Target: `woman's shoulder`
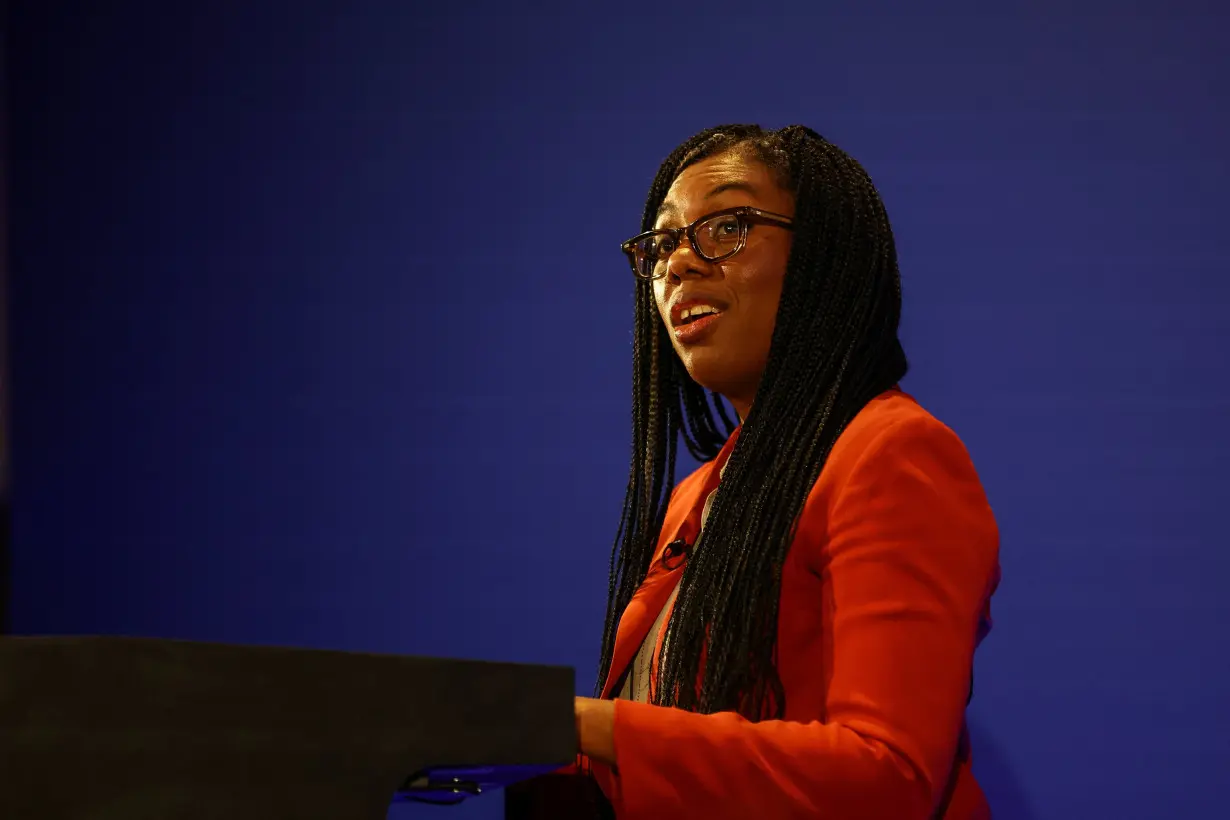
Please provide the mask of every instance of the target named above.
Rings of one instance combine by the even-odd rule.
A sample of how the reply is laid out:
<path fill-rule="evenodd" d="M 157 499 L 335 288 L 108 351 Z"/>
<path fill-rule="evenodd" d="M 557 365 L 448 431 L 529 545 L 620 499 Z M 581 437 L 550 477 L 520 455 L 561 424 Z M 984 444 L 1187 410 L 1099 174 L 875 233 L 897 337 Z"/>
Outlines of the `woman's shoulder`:
<path fill-rule="evenodd" d="M 835 442 L 819 481 L 820 485 L 847 475 L 868 458 L 888 452 L 921 449 L 946 455 L 948 460 L 969 464 L 969 458 L 963 444 L 955 432 L 923 406 L 914 396 L 898 388 L 893 388 L 873 398 L 847 425 Z M 737 428 L 718 456 L 701 464 L 676 484 L 671 497 L 672 503 L 692 504 L 712 482 L 713 474 L 725 461 L 739 436 Z"/>
<path fill-rule="evenodd" d="M 891 474 L 925 472 L 931 482 L 979 485 L 976 469 L 964 444 L 956 432 L 929 411 L 911 395 L 897 388 L 879 395 L 854 417 L 836 441 L 814 490 L 818 494 L 831 494 L 845 485 L 848 479 L 858 473 L 863 484 L 880 474 L 886 481 Z"/>
<path fill-rule="evenodd" d="M 916 441 L 921 438 L 934 442 L 960 446 L 960 440 L 955 432 L 918 402 L 912 395 L 895 387 L 881 394 L 869 402 L 850 422 L 834 444 L 829 462 L 858 461 L 871 450 L 878 449 L 897 441 Z"/>
<path fill-rule="evenodd" d="M 968 544 L 974 545 L 983 557 L 997 554 L 997 530 L 994 515 L 972 459 L 959 436 L 906 392 L 894 389 L 878 396 L 856 415 L 838 439 L 808 498 L 804 517 L 825 528 L 845 526 L 906 527 L 920 537 L 942 522 L 945 533 L 960 531 Z"/>

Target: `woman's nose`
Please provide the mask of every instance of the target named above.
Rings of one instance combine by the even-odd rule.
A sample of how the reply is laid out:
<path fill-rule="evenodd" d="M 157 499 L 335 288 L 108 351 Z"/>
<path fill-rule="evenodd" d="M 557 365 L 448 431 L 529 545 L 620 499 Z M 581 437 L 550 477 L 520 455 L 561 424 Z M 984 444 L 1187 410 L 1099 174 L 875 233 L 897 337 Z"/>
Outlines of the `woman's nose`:
<path fill-rule="evenodd" d="M 686 278 L 694 278 L 707 275 L 711 272 L 712 264 L 698 255 L 686 237 L 667 259 L 666 266 L 668 278 L 680 281 Z"/>

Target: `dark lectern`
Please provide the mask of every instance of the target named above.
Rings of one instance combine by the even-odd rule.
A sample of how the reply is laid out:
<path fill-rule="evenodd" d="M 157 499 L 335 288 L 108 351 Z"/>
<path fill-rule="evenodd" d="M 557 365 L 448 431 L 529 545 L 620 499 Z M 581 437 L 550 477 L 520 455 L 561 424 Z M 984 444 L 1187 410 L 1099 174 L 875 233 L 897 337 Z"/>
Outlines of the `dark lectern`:
<path fill-rule="evenodd" d="M 396 800 L 447 802 L 563 767 L 575 759 L 574 674 L 569 668 L 143 639 L 93 637 L 89 638 L 0 638 L 0 818 L 7 820 L 282 820 L 381 820 Z"/>

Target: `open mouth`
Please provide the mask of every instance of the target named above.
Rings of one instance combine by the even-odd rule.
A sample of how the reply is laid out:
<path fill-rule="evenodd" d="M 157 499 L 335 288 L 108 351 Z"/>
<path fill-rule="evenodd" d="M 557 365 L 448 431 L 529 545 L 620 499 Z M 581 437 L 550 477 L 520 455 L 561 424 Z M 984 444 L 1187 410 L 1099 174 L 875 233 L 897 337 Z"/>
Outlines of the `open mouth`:
<path fill-rule="evenodd" d="M 714 317 L 721 314 L 721 310 L 715 306 L 702 304 L 682 310 L 674 323 L 674 327 L 679 327 L 686 326 L 710 317 Z"/>
<path fill-rule="evenodd" d="M 720 314 L 716 312 L 714 313 L 700 314 L 689 316 L 680 320 L 680 321 L 677 325 L 678 327 L 687 326 L 694 323 L 708 318 L 715 317 Z"/>
<path fill-rule="evenodd" d="M 720 320 L 722 313 L 718 312 L 703 312 L 681 317 L 673 329 L 674 338 L 681 343 L 690 344 L 698 341 L 705 337 L 709 332 Z"/>

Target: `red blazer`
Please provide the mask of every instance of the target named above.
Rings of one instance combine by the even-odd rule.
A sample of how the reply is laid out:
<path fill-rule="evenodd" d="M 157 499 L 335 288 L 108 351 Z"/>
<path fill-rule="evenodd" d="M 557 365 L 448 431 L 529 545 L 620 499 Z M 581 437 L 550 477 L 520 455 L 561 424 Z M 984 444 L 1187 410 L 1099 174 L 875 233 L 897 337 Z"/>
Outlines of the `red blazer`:
<path fill-rule="evenodd" d="M 991 817 L 966 755 L 958 761 L 974 651 L 990 627 L 989 601 L 999 579 L 997 526 L 974 467 L 959 438 L 899 389 L 874 399 L 844 430 L 808 498 L 783 570 L 778 633 L 778 669 L 786 695 L 785 719 L 752 723 L 733 713 L 706 715 L 617 699 L 614 721 L 615 768 L 593 763 L 593 771 L 619 818 L 824 818 L 828 820 L 925 820 L 933 815 L 954 773 L 955 785 L 945 818 L 956 820 Z M 738 437 L 738 430 L 719 455 L 679 484 L 672 496 L 651 570 L 620 620 L 605 698 L 630 663 L 679 579 L 683 568 L 667 569 L 660 559 L 666 544 L 680 537 L 692 544 L 699 531 L 703 505 Z"/>

